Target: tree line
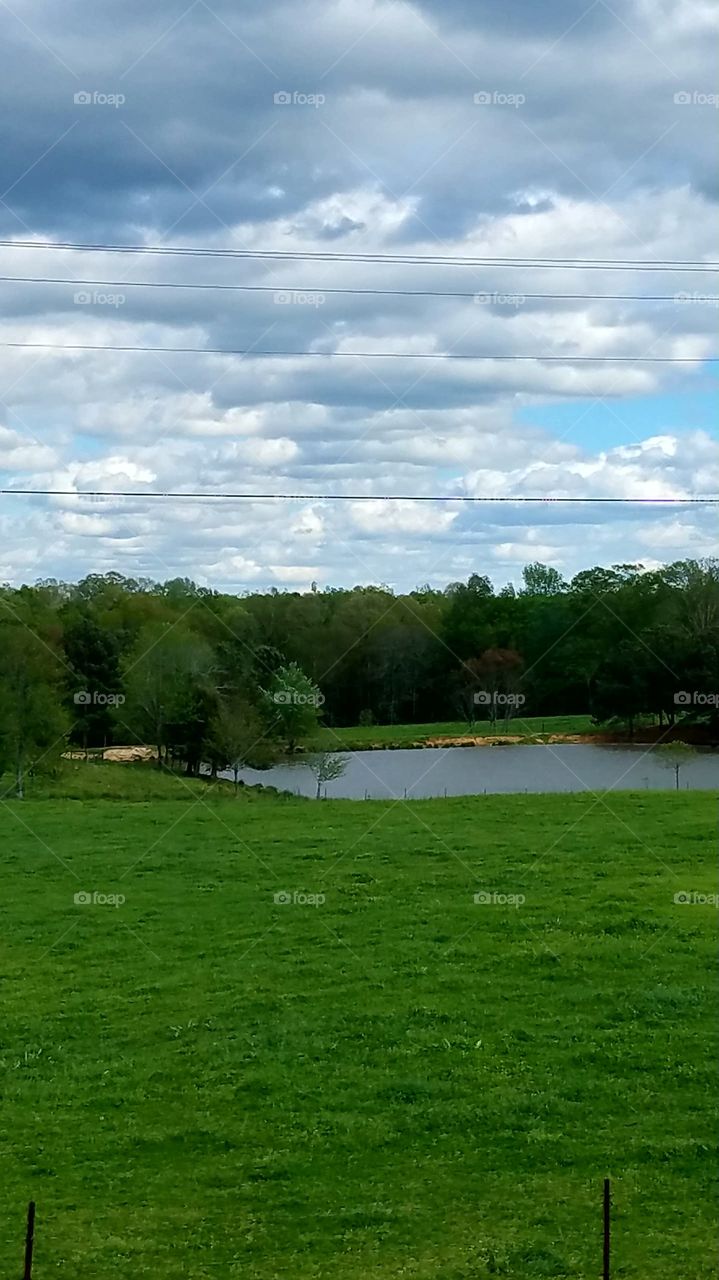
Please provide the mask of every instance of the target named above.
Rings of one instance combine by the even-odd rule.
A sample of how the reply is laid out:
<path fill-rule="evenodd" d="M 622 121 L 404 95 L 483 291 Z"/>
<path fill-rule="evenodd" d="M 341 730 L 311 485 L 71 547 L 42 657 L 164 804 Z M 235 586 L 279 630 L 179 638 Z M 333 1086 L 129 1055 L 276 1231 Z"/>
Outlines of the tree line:
<path fill-rule="evenodd" d="M 214 770 L 266 764 L 310 737 L 319 721 L 330 726 L 429 722 L 590 713 L 599 722 L 632 728 L 644 716 L 671 725 L 679 717 L 717 729 L 719 677 L 719 560 L 681 561 L 647 572 L 639 564 L 586 569 L 567 583 L 552 566 L 527 564 L 520 588 L 494 589 L 488 577 L 476 573 L 441 590 L 426 585 L 399 596 L 383 585 L 228 595 L 180 578 L 161 583 L 111 573 L 89 575 L 75 585 L 48 579 L 31 586 L 0 587 L 0 769 L 14 774 L 21 795 L 27 768 L 39 769 L 63 750 L 140 742 L 153 746 L 159 763 L 196 773 L 203 764 Z"/>

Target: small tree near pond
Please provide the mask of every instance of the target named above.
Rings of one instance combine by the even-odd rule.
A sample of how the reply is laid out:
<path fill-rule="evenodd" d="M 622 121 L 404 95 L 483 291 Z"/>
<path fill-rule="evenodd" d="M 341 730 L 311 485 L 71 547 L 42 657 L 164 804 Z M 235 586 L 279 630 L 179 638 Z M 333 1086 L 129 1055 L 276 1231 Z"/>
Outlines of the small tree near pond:
<path fill-rule="evenodd" d="M 269 688 L 261 690 L 266 708 L 270 713 L 276 733 L 286 744 L 288 753 L 294 752 L 301 739 L 313 737 L 325 699 L 319 688 L 302 670 L 296 663 L 290 663 L 276 670 Z"/>
<path fill-rule="evenodd" d="M 267 736 L 264 722 L 255 707 L 239 696 L 228 703 L 221 703 L 210 723 L 207 751 L 213 777 L 221 770 L 228 769 L 232 770 L 235 792 L 239 790 L 239 774 L 244 767 L 259 768 L 269 767 L 277 758 L 277 747 Z"/>
<path fill-rule="evenodd" d="M 321 790 L 324 783 L 335 780 L 344 775 L 348 765 L 348 759 L 336 753 L 322 752 L 314 755 L 308 759 L 308 764 L 317 782 L 316 798 L 321 800 Z"/>
<path fill-rule="evenodd" d="M 657 754 L 662 764 L 666 767 L 674 770 L 676 789 L 680 790 L 680 770 L 683 765 L 689 763 L 695 754 L 695 749 L 689 744 L 679 740 L 662 745 L 657 748 Z"/>

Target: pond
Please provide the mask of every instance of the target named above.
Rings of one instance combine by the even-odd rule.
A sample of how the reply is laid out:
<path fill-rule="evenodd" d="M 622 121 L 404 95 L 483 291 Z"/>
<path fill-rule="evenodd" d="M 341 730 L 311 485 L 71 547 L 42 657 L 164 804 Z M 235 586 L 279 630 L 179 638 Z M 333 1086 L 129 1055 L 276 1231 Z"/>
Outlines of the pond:
<path fill-rule="evenodd" d="M 577 744 L 509 745 L 498 746 L 381 750 L 340 753 L 347 762 L 345 775 L 322 786 L 328 798 L 423 798 L 477 794 L 570 792 L 642 789 L 672 789 L 676 786 L 674 770 L 647 746 L 617 746 Z M 314 797 L 317 784 L 307 764 L 299 756 L 297 763 L 283 763 L 263 771 L 246 769 L 239 775 L 246 784 L 259 783 Z M 719 751 L 700 750 L 680 767 L 680 789 L 719 789 Z"/>

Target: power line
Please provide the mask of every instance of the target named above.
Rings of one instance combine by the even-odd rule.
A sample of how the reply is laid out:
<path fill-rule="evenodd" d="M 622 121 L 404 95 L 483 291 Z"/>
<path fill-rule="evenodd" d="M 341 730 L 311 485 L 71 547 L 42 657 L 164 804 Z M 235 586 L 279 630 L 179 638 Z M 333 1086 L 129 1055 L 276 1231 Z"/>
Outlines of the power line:
<path fill-rule="evenodd" d="M 382 494 L 378 495 L 327 493 L 283 493 L 146 491 L 129 491 L 107 490 L 79 491 L 72 489 L 18 489 L 0 488 L 0 495 L 13 496 L 64 496 L 86 498 L 186 499 L 196 500 L 283 501 L 385 502 L 396 501 L 431 503 L 561 504 L 695 505 L 719 505 L 719 497 L 695 496 L 684 498 L 526 496 L 417 495 L 409 494 Z"/>
<path fill-rule="evenodd" d="M 658 259 L 651 262 L 644 260 L 602 259 L 519 257 L 399 254 L 376 253 L 366 254 L 323 251 L 242 250 L 210 247 L 165 246 L 14 240 L 0 239 L 0 248 L 34 249 L 171 256 L 210 257 L 243 260 L 268 259 L 408 265 L 531 267 L 552 269 L 655 270 L 719 271 L 719 262 L 710 261 Z"/>
<path fill-rule="evenodd" d="M 523 301 L 541 300 L 655 302 L 673 302 L 677 304 L 693 300 L 690 295 L 679 293 L 667 295 L 605 294 L 579 293 L 538 293 L 504 294 L 490 290 L 456 291 L 361 288 L 316 286 L 237 284 L 196 282 L 81 279 L 61 277 L 0 276 L 0 283 L 60 284 L 78 287 L 171 289 L 270 293 L 276 295 L 320 296 L 329 295 L 428 297 L 488 300 L 491 304 L 493 299 L 505 300 L 509 306 L 514 298 Z M 719 302 L 719 297 L 700 295 L 696 300 L 708 305 Z"/>
<path fill-rule="evenodd" d="M 600 356 L 520 354 L 463 353 L 360 351 L 326 351 L 233 349 L 190 347 L 170 347 L 110 344 L 106 345 L 86 344 L 64 344 L 48 342 L 10 342 L 0 342 L 0 348 L 42 350 L 130 353 L 222 355 L 253 358 L 316 358 L 425 360 L 438 361 L 533 361 L 541 363 L 609 363 L 694 364 L 717 363 L 719 356 L 685 357 L 630 356 L 604 355 Z"/>

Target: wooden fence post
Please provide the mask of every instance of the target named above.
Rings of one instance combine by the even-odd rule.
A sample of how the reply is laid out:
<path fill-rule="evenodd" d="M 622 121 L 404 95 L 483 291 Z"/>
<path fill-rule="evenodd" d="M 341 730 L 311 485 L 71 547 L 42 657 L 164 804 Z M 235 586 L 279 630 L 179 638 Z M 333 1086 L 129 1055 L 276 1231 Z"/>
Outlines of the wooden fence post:
<path fill-rule="evenodd" d="M 35 1219 L 35 1201 L 30 1201 L 28 1206 L 26 1236 L 23 1280 L 31 1280 L 33 1252 Z"/>
<path fill-rule="evenodd" d="M 605 1177 L 604 1184 L 603 1209 L 603 1280 L 610 1280 L 610 1248 L 611 1244 L 610 1229 L 610 1217 L 611 1201 L 610 1180 Z"/>

